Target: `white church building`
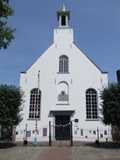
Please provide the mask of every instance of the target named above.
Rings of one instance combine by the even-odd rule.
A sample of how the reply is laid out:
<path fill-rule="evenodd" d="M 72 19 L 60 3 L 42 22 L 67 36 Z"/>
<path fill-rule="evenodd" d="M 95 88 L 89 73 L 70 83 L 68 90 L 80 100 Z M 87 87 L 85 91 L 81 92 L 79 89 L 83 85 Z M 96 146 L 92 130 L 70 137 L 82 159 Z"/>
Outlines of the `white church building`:
<path fill-rule="evenodd" d="M 90 60 L 87 55 L 83 53 L 79 47 L 75 44 L 74 39 L 74 29 L 69 27 L 70 11 L 66 11 L 65 5 L 63 5 L 62 10 L 57 12 L 57 18 L 59 23 L 57 28 L 54 29 L 53 36 L 53 43 L 49 47 L 25 72 L 21 72 L 20 79 L 20 86 L 24 93 L 24 107 L 22 112 L 23 118 L 22 122 L 17 126 L 16 131 L 16 140 L 19 141 L 26 137 L 28 141 L 33 141 L 36 136 L 38 141 L 49 141 L 49 131 L 50 133 L 49 123 L 51 123 L 51 136 L 52 140 L 70 140 L 70 122 L 72 122 L 72 130 L 73 140 L 87 140 L 85 141 L 93 140 L 99 138 L 100 141 L 110 138 L 110 126 L 105 126 L 101 121 L 100 109 L 101 107 L 100 91 L 103 87 L 108 85 L 108 76 L 107 72 L 103 72 L 97 65 Z"/>

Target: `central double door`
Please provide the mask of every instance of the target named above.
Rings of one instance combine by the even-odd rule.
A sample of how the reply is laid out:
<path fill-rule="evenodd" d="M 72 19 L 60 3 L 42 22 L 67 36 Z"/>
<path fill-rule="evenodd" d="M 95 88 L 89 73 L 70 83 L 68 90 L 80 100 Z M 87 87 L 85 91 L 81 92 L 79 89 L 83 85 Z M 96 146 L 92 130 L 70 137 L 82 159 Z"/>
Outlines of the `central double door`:
<path fill-rule="evenodd" d="M 55 130 L 55 136 L 56 140 L 70 140 L 70 116 L 69 115 L 66 115 L 62 116 L 55 116 L 55 125 L 56 123 Z"/>

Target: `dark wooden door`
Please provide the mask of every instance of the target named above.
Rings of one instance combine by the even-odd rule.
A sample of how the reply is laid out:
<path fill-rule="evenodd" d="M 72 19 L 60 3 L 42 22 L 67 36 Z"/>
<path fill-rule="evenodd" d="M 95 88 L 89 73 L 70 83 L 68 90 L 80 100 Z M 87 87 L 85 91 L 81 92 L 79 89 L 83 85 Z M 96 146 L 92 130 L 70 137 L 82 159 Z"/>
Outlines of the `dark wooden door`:
<path fill-rule="evenodd" d="M 56 140 L 70 140 L 70 116 L 66 115 L 68 116 L 56 116 L 55 119 L 55 125 L 56 123 L 55 132 L 55 136 Z"/>

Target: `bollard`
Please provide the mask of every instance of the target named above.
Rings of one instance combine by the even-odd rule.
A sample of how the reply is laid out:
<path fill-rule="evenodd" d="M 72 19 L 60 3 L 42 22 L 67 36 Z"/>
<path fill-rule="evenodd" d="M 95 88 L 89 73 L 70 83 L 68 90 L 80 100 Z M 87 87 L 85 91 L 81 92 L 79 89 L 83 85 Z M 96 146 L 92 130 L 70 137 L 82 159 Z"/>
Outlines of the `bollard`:
<path fill-rule="evenodd" d="M 27 139 L 26 141 L 25 139 L 23 142 L 23 145 L 27 145 L 28 143 Z"/>

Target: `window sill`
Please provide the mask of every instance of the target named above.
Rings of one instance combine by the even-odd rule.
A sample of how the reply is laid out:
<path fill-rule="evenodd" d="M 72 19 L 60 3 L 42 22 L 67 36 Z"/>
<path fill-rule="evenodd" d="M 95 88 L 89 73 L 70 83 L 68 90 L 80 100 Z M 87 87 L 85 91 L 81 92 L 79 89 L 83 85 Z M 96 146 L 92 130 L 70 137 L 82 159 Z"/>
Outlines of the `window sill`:
<path fill-rule="evenodd" d="M 68 103 L 58 103 L 55 105 L 71 105 Z"/>
<path fill-rule="evenodd" d="M 99 119 L 87 119 L 84 121 L 99 121 Z"/>
<path fill-rule="evenodd" d="M 57 72 L 57 74 L 70 74 L 70 72 Z"/>
<path fill-rule="evenodd" d="M 36 119 L 36 118 L 28 118 L 27 120 L 31 121 L 35 121 Z M 37 119 L 39 122 L 40 120 L 40 118 Z"/>

